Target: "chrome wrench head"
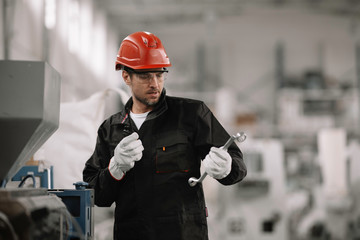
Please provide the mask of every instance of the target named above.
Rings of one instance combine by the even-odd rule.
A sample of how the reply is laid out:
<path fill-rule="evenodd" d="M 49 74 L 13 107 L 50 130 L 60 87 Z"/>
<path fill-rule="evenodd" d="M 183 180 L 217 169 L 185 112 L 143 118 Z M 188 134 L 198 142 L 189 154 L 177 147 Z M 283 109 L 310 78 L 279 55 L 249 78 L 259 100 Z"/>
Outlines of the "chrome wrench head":
<path fill-rule="evenodd" d="M 225 150 L 227 150 L 234 141 L 236 141 L 240 143 L 241 142 L 245 141 L 246 139 L 246 134 L 244 132 L 240 132 L 235 135 L 231 136 L 227 142 L 226 142 L 222 148 Z"/>
<path fill-rule="evenodd" d="M 204 172 L 199 179 L 198 179 L 194 177 L 189 178 L 188 181 L 189 185 L 192 187 L 193 187 L 198 183 L 200 182 L 200 184 L 207 175 L 207 174 L 208 173 Z"/>
<path fill-rule="evenodd" d="M 239 132 L 241 133 L 237 133 L 236 136 L 237 139 L 236 140 L 240 143 L 246 140 L 247 137 L 245 133 L 243 132 Z"/>

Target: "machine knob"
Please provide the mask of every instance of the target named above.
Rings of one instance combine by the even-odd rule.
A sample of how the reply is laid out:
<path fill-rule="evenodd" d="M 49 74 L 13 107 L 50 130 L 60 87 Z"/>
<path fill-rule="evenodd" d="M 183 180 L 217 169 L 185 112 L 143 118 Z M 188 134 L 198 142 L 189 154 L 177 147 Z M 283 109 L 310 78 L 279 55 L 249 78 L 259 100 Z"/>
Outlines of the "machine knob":
<path fill-rule="evenodd" d="M 90 185 L 86 182 L 80 181 L 72 184 L 75 185 L 76 190 L 85 190 L 86 188 L 86 186 Z"/>

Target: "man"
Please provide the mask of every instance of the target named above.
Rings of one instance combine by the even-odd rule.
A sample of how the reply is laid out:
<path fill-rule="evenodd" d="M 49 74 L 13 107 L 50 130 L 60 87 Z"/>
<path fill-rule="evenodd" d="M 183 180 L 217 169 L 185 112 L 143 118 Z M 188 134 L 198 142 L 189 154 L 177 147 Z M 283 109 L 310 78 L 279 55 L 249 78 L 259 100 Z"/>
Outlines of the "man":
<path fill-rule="evenodd" d="M 114 232 L 114 239 L 124 240 L 131 239 L 145 240 L 208 239 L 207 226 L 207 212 L 201 183 L 191 188 L 188 183 L 189 177 L 199 177 L 201 160 L 203 161 L 205 171 L 225 186 L 241 181 L 246 176 L 246 168 L 242 159 L 242 153 L 234 143 L 227 151 L 220 148 L 228 140 L 229 136 L 204 103 L 200 101 L 167 96 L 164 87 L 165 76 L 171 64 L 160 40 L 154 34 L 146 32 L 136 32 L 125 38 L 121 44 L 116 62 L 116 70 L 122 70 L 122 77 L 131 90 L 132 96 L 126 104 L 125 109 L 105 120 L 99 128 L 97 141 L 94 153 L 87 162 L 82 177 L 95 191 L 95 205 L 108 207 L 116 202 Z"/>

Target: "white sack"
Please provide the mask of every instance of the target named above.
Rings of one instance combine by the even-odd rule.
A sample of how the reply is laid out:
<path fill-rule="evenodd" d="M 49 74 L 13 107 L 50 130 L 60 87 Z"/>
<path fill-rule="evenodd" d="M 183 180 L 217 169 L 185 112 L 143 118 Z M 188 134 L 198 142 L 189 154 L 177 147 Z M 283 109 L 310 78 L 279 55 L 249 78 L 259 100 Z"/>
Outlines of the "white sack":
<path fill-rule="evenodd" d="M 109 109 L 108 105 L 114 104 L 114 101 L 122 101 L 115 106 L 123 106 L 129 98 L 128 94 L 119 89 L 108 89 L 104 91 L 96 93 L 87 99 L 77 102 L 62 103 L 60 107 L 60 111 L 59 128 L 42 147 L 39 151 L 42 151 L 46 164 L 54 166 L 54 188 L 59 189 L 74 189 L 73 183 L 82 181 L 82 173 L 85 163 L 94 151 L 97 135 L 97 130 L 101 123 L 110 115 L 121 109 Z M 116 93 L 116 100 L 113 93 Z M 112 110 L 114 112 L 108 112 Z"/>

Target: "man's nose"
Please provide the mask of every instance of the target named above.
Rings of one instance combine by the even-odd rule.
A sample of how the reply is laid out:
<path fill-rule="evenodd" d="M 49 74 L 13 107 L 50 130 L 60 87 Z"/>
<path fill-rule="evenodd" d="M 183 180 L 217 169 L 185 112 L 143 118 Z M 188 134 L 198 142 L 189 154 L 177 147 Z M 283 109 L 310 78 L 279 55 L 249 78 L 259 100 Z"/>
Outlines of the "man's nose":
<path fill-rule="evenodd" d="M 151 74 L 151 77 L 149 79 L 149 85 L 154 86 L 158 86 L 159 84 L 159 82 L 157 76 L 155 74 Z"/>

